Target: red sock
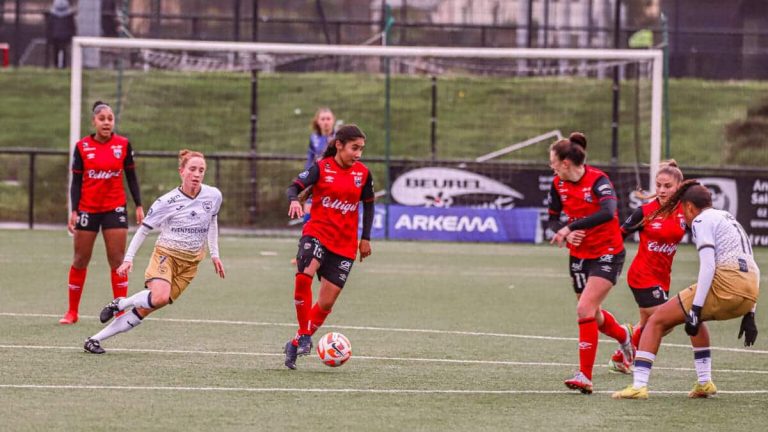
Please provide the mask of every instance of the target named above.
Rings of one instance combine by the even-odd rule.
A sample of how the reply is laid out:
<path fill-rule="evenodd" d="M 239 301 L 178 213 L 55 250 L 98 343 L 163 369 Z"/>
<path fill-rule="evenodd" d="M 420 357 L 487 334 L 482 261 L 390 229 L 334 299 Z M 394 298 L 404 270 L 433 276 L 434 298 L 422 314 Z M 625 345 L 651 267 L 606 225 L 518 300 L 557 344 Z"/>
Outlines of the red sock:
<path fill-rule="evenodd" d="M 82 291 L 86 278 L 88 268 L 78 269 L 71 266 L 68 279 L 69 307 L 69 311 L 76 313 L 78 312 Z"/>
<path fill-rule="evenodd" d="M 111 282 L 113 294 L 113 298 L 123 297 L 127 297 L 128 287 L 128 276 L 121 276 L 116 273 L 116 269 L 111 269 Z"/>
<path fill-rule="evenodd" d="M 579 321 L 579 346 L 580 370 L 588 379 L 592 380 L 592 372 L 596 355 L 598 340 L 598 327 L 595 318 L 586 318 Z"/>
<path fill-rule="evenodd" d="M 309 328 L 312 336 L 316 332 L 318 328 L 322 326 L 324 322 L 327 317 L 331 312 L 331 310 L 325 310 L 320 307 L 316 302 L 312 307 L 309 322 Z"/>
<path fill-rule="evenodd" d="M 312 277 L 304 273 L 297 273 L 295 277 L 295 289 L 294 298 L 298 324 L 299 326 L 298 335 L 311 334 L 308 324 L 311 309 L 312 299 Z"/>
<path fill-rule="evenodd" d="M 637 349 L 642 334 L 643 328 L 643 326 L 639 325 L 635 327 L 633 332 L 632 339 L 632 345 Z"/>
<path fill-rule="evenodd" d="M 601 310 L 604 322 L 602 326 L 599 327 L 599 331 L 614 339 L 621 344 L 625 342 L 627 337 L 627 331 L 624 327 L 619 324 L 613 315 L 609 312 L 605 310 Z"/>

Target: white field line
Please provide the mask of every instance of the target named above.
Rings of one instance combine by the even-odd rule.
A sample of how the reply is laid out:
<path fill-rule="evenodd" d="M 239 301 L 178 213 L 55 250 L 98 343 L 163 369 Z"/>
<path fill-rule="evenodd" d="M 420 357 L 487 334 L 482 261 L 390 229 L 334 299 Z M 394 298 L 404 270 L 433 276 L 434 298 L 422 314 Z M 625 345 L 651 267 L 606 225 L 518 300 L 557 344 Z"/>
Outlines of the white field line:
<path fill-rule="evenodd" d="M 356 360 L 388 361 L 397 362 L 413 362 L 436 363 L 505 366 L 560 367 L 578 368 L 578 364 L 572 363 L 550 362 L 529 362 L 494 360 L 448 359 L 432 358 L 391 357 L 373 356 L 365 356 L 355 355 Z M 179 354 L 260 357 L 284 357 L 281 353 L 230 351 L 179 350 L 169 349 L 145 349 L 111 348 L 107 351 L 114 352 L 147 353 L 158 354 Z M 0 349 L 49 350 L 82 351 L 82 347 L 69 346 L 22 345 L 0 344 Z M 719 373 L 751 374 L 768 375 L 768 370 L 750 369 L 716 369 L 712 372 Z M 694 368 L 654 366 L 654 370 L 660 370 L 679 371 L 688 373 L 694 371 Z M 607 365 L 596 364 L 595 367 L 607 368 Z"/>
<path fill-rule="evenodd" d="M 576 394 L 572 391 L 564 390 L 472 390 L 450 389 L 441 390 L 437 389 L 377 389 L 355 388 L 270 388 L 248 387 L 210 387 L 154 386 L 117 386 L 95 385 L 55 385 L 33 384 L 0 384 L 0 389 L 61 390 L 109 390 L 128 391 L 132 390 L 143 391 L 203 392 L 230 392 L 253 393 L 349 393 L 390 394 L 445 394 L 468 395 L 521 395 L 544 394 Z M 768 390 L 727 390 L 717 392 L 721 394 L 744 395 L 757 395 L 768 394 Z M 654 395 L 678 395 L 687 394 L 689 391 L 678 391 L 661 390 L 649 392 Z M 610 394 L 614 391 L 594 391 L 599 394 Z"/>
<path fill-rule="evenodd" d="M 575 342 L 578 338 L 517 334 L 465 331 L 459 331 L 428 329 L 418 329 L 340 325 L 331 325 L 327 328 L 372 331 L 414 333 L 437 334 L 468 336 L 527 339 Z M 275 323 L 248 321 L 226 320 L 191 319 L 167 318 L 158 318 L 148 317 L 147 321 L 199 324 L 213 324 L 274 327 L 296 327 L 296 323 Z M 738 352 L 756 354 L 768 354 L 768 350 L 719 347 L 709 347 L 715 351 Z M 60 318 L 60 315 L 50 314 L 0 312 L 0 316 L 19 317 L 27 317 Z M 668 347 L 691 349 L 690 345 L 664 343 L 663 346 Z M 95 316 L 80 315 L 79 319 L 99 319 Z M 615 340 L 600 339 L 600 343 L 615 343 Z"/>

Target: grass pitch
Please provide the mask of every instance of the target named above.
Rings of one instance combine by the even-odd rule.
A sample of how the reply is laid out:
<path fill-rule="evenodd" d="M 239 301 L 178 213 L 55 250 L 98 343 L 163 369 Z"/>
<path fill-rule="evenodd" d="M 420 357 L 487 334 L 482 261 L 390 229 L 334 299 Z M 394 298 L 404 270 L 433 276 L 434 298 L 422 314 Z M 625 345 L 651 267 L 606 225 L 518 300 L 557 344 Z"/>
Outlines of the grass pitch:
<path fill-rule="evenodd" d="M 676 330 L 662 347 L 651 378 L 650 401 L 612 401 L 609 393 L 629 384 L 630 376 L 608 374 L 605 364 L 616 345 L 602 337 L 594 379 L 596 393 L 588 397 L 568 391 L 561 382 L 577 368 L 575 302 L 567 272 L 567 252 L 548 246 L 385 242 L 374 242 L 374 256 L 354 266 L 348 285 L 322 331 L 340 331 L 351 339 L 354 356 L 343 368 L 326 368 L 314 355 L 300 359 L 298 371 L 283 368 L 281 347 L 294 331 L 292 255 L 297 241 L 223 236 L 220 243 L 228 279 L 218 281 L 208 260 L 202 264 L 198 277 L 177 303 L 155 314 L 135 330 L 104 342 L 108 354 L 98 357 L 82 352 L 82 341 L 102 328 L 96 316 L 111 295 L 102 241 L 97 242 L 82 301 L 80 323 L 66 327 L 56 324 L 66 307 L 66 278 L 71 258 L 71 239 L 62 231 L 0 231 L 0 416 L 3 430 L 276 430 L 328 428 L 347 430 L 585 430 L 639 427 L 655 430 L 715 429 L 761 430 L 768 418 L 768 386 L 767 311 L 758 307 L 758 346 L 746 350 L 736 338 L 739 320 L 711 324 L 714 379 L 721 393 L 713 400 L 689 400 L 685 395 L 695 381 L 692 354 L 683 330 Z M 694 248 L 683 246 L 676 257 L 672 289 L 674 293 L 696 280 L 697 263 Z M 634 301 L 623 277 L 604 305 L 623 321 L 633 321 L 638 317 Z M 130 292 L 138 290 L 152 244 L 146 244 L 138 257 Z M 758 264 L 768 270 L 768 250 L 756 249 Z"/>

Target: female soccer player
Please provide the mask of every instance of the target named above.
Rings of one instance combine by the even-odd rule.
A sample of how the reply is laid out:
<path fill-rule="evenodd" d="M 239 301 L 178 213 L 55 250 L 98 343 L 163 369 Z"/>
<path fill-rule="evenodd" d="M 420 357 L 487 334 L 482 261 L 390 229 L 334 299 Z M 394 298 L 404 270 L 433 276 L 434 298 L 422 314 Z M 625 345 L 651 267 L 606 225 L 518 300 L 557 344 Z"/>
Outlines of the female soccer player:
<path fill-rule="evenodd" d="M 59 324 L 75 324 L 78 320 L 79 305 L 96 236 L 101 228 L 106 249 L 108 262 L 111 270 L 111 281 L 114 298 L 126 296 L 128 285 L 127 277 L 119 275 L 116 270 L 123 260 L 127 236 L 126 196 L 122 178 L 124 173 L 136 208 L 135 213 L 137 224 L 141 224 L 144 216 L 133 157 L 133 149 L 127 138 L 113 133 L 115 116 L 110 106 L 98 100 L 92 107 L 92 124 L 96 132 L 78 141 L 74 153 L 72 167 L 72 180 L 70 191 L 72 210 L 68 223 L 68 229 L 74 236 L 74 256 L 69 275 L 69 309 L 60 320 Z"/>
<path fill-rule="evenodd" d="M 639 308 L 639 323 L 634 328 L 632 340 L 633 346 L 637 347 L 643 327 L 652 313 L 668 299 L 672 263 L 679 243 L 685 235 L 685 221 L 680 204 L 665 218 L 657 217 L 650 219 L 651 214 L 665 204 L 676 191 L 683 180 L 683 174 L 673 159 L 662 163 L 655 177 L 656 189 L 655 199 L 637 208 L 633 213 L 620 227 L 625 238 L 638 230 L 640 242 L 637 253 L 628 271 L 627 281 Z M 620 348 L 614 354 L 609 362 L 609 370 L 628 374 L 631 373 L 631 363 L 626 361 Z"/>
<path fill-rule="evenodd" d="M 207 242 L 216 275 L 225 278 L 224 267 L 219 257 L 217 216 L 222 202 L 221 192 L 216 188 L 202 183 L 207 165 L 202 153 L 182 149 L 179 154 L 179 172 L 182 183 L 180 187 L 174 189 L 157 199 L 150 209 L 145 220 L 134 236 L 125 255 L 125 260 L 116 271 L 124 276 L 131 271 L 135 255 L 150 231 L 160 227 L 160 233 L 145 273 L 145 289 L 128 298 L 115 299 L 104 307 L 100 315 L 101 322 L 105 323 L 117 313 L 132 308 L 129 312 L 117 318 L 98 333 L 85 341 L 84 348 L 89 353 L 102 354 L 106 351 L 100 346 L 102 341 L 116 334 L 128 331 L 139 325 L 147 315 L 177 300 L 196 275 L 199 263 L 205 256 L 204 247 Z"/>
<path fill-rule="evenodd" d="M 745 334 L 745 347 L 754 344 L 757 334 L 754 316 L 759 290 L 760 271 L 754 260 L 750 241 L 743 228 L 732 215 L 725 211 L 712 208 L 712 197 L 708 189 L 694 180 L 686 180 L 674 195 L 651 216 L 667 217 L 681 203 L 687 225 L 691 228 L 699 256 L 700 264 L 697 283 L 684 290 L 658 308 L 650 317 L 642 334 L 634 365 L 634 382 L 626 388 L 613 394 L 614 399 L 648 399 L 647 384 L 663 335 L 679 325 L 685 323 L 685 331 L 691 338 L 698 381 L 688 395 L 692 398 L 707 398 L 718 392 L 711 378 L 711 356 L 708 333 L 700 331 L 705 321 L 714 320 L 727 320 L 743 316 L 738 338 Z"/>
<path fill-rule="evenodd" d="M 307 170 L 323 155 L 329 143 L 333 138 L 334 127 L 335 123 L 335 117 L 331 109 L 326 107 L 321 107 L 316 112 L 311 123 L 312 132 L 309 138 L 309 144 L 307 154 L 307 159 L 305 165 L 305 170 Z"/>
<path fill-rule="evenodd" d="M 371 255 L 370 236 L 374 213 L 374 199 L 373 182 L 369 169 L 359 161 L 365 146 L 365 135 L 356 125 L 350 124 L 340 128 L 321 159 L 297 177 L 287 191 L 290 202 L 288 214 L 291 218 L 302 217 L 303 211 L 297 197 L 300 192 L 309 186 L 313 186 L 312 218 L 305 224 L 296 257 L 298 270 L 295 276 L 295 286 L 294 299 L 298 324 L 298 330 L 295 336 L 285 344 L 285 366 L 295 370 L 297 356 L 309 354 L 312 347 L 311 337 L 325 321 L 345 284 L 359 250 L 361 261 Z M 321 284 L 317 301 L 312 307 L 312 280 L 315 274 L 319 276 Z M 358 244 L 358 205 L 363 201 L 363 223 L 361 239 Z"/>
<path fill-rule="evenodd" d="M 568 139 L 559 140 L 550 147 L 550 165 L 556 174 L 550 192 L 549 203 L 550 227 L 556 232 L 550 243 L 561 245 L 567 243 L 570 250 L 570 272 L 578 301 L 577 308 L 579 331 L 579 347 L 580 369 L 573 378 L 565 381 L 566 386 L 586 394 L 592 394 L 592 374 L 598 342 L 598 330 L 618 341 L 626 357 L 631 359 L 633 355 L 631 340 L 631 326 L 621 326 L 609 311 L 601 310 L 601 304 L 616 281 L 622 269 L 625 253 L 617 213 L 616 195 L 613 186 L 607 176 L 601 171 L 585 164 L 587 140 L 583 134 L 574 132 Z M 560 215 L 564 212 L 568 217 L 568 223 L 560 228 Z"/>

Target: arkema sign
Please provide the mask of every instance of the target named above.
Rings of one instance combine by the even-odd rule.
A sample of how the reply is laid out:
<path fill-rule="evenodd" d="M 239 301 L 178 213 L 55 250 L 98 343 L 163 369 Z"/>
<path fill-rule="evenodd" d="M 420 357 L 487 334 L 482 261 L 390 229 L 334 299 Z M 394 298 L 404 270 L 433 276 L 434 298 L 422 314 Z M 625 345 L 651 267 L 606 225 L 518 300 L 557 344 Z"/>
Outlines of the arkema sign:
<path fill-rule="evenodd" d="M 535 242 L 540 229 L 538 209 L 478 209 L 463 207 L 448 208 L 389 205 L 389 239 L 447 241 L 498 242 Z"/>

